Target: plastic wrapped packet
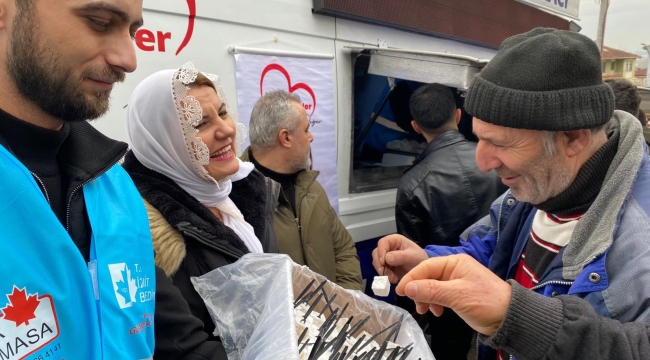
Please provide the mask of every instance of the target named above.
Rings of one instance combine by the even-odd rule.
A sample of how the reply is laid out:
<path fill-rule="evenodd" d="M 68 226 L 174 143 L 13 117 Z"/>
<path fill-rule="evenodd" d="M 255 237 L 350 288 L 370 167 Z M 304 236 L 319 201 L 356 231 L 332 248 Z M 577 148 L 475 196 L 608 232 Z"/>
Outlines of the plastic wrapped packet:
<path fill-rule="evenodd" d="M 299 360 L 296 327 L 294 316 L 294 299 L 314 280 L 317 285 L 326 280 L 323 276 L 314 273 L 306 267 L 295 264 L 287 255 L 265 254 L 247 254 L 234 264 L 224 266 L 198 278 L 191 278 L 197 291 L 203 298 L 221 337 L 229 360 L 275 360 L 280 359 Z M 346 290 L 331 282 L 327 281 L 323 288 L 330 297 L 338 295 L 331 305 L 334 309 L 341 309 L 349 302 L 345 315 L 361 319 L 370 315 L 370 320 L 364 325 L 363 330 L 373 334 L 386 328 L 403 318 L 396 343 L 402 346 L 413 344 L 413 349 L 408 359 L 435 360 L 426 340 L 415 320 L 404 310 L 371 298 L 360 292 Z M 324 301 L 313 310 L 320 312 L 325 306 Z M 387 332 L 376 339 L 380 344 Z"/>

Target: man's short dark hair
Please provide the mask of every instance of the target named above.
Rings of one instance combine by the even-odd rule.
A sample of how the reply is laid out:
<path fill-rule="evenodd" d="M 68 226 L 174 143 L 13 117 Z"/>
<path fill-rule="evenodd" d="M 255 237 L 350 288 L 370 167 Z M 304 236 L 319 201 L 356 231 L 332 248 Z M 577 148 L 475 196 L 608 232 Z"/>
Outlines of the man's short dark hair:
<path fill-rule="evenodd" d="M 613 79 L 605 81 L 613 90 L 615 97 L 615 109 L 625 111 L 636 117 L 638 116 L 639 107 L 642 100 L 637 88 L 633 83 L 625 79 Z"/>
<path fill-rule="evenodd" d="M 457 108 L 453 93 L 449 87 L 439 84 L 425 84 L 418 88 L 413 94 L 410 99 L 410 109 L 413 119 L 419 127 L 425 130 L 435 130 L 449 123 L 454 117 Z"/>

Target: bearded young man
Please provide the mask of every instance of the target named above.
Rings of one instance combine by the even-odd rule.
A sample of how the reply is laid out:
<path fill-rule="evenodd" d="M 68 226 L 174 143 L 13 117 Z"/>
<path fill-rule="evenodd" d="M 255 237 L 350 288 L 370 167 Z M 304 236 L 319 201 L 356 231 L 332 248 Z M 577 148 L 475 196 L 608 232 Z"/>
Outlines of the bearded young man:
<path fill-rule="evenodd" d="M 461 247 L 429 246 L 423 250 L 406 238 L 394 235 L 381 240 L 373 253 L 373 265 L 379 269 L 388 264 L 387 274 L 394 282 L 419 263 L 430 257 L 458 254 L 469 254 L 503 279 L 513 279 L 524 287 L 549 297 L 562 294 L 577 295 L 590 302 L 597 314 L 623 321 L 650 321 L 650 309 L 646 306 L 650 298 L 650 252 L 647 237 L 650 232 L 650 159 L 647 155 L 639 121 L 628 113 L 614 110 L 614 97 L 610 88 L 602 82 L 600 54 L 593 41 L 581 34 L 551 29 L 535 29 L 527 33 L 514 36 L 504 41 L 496 55 L 470 85 L 465 105 L 467 111 L 474 116 L 474 130 L 479 140 L 476 156 L 478 166 L 484 171 L 495 170 L 510 190 L 494 203 L 489 215 L 472 226 L 461 235 Z M 494 353 L 483 347 L 481 358 L 494 357 Z M 499 349 L 499 358 L 506 358 L 506 351 Z"/>
<path fill-rule="evenodd" d="M 203 359 L 226 358 L 221 343 L 207 343 L 201 331 L 202 323 L 189 318 L 189 308 L 164 275 L 157 277 L 147 215 L 139 193 L 124 170 L 116 163 L 125 155 L 127 144 L 108 139 L 85 121 L 100 117 L 107 111 L 112 87 L 136 68 L 135 50 L 132 38 L 142 22 L 142 0 L 0 0 L 0 166 L 2 170 L 0 240 L 5 257 L 0 264 L 0 295 L 7 297 L 7 304 L 0 309 L 0 347 L 3 354 L 22 358 L 111 359 L 146 359 L 154 356 L 167 359 L 188 357 L 196 352 Z M 176 310 L 172 316 L 154 318 L 154 307 Z M 174 335 L 164 331 L 170 324 L 183 330 Z M 156 329 L 154 350 L 154 323 Z"/>
<path fill-rule="evenodd" d="M 274 220 L 279 252 L 290 256 L 294 262 L 305 266 L 347 289 L 363 290 L 360 265 L 353 239 L 339 219 L 329 202 L 326 193 L 316 179 L 320 172 L 311 170 L 310 147 L 313 137 L 309 131 L 310 125 L 306 112 L 298 96 L 282 90 L 276 90 L 265 94 L 255 105 L 252 111 L 250 121 L 250 147 L 243 152 L 242 160 L 252 162 L 258 171 L 280 184 L 281 188 Z"/>

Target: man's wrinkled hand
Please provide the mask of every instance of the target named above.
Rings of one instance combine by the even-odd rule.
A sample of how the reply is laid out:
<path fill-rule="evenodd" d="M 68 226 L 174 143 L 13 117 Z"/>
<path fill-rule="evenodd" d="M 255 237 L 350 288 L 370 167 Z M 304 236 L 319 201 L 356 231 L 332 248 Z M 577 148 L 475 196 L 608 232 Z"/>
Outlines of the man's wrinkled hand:
<path fill-rule="evenodd" d="M 437 316 L 441 315 L 445 307 L 452 309 L 469 325 L 475 330 L 485 335 L 491 336 L 496 332 L 504 318 L 509 304 L 512 293 L 511 286 L 468 255 L 453 255 L 449 256 L 431 258 L 421 263 L 404 276 L 396 289 L 398 295 L 407 296 L 415 301 L 417 311 L 422 314 L 429 310 Z"/>
<path fill-rule="evenodd" d="M 396 283 L 408 272 L 423 261 L 429 258 L 427 253 L 418 245 L 412 241 L 401 235 L 394 234 L 385 237 L 379 240 L 377 247 L 372 253 L 373 261 L 373 265 L 379 275 L 383 275 L 388 276 L 390 283 Z"/>

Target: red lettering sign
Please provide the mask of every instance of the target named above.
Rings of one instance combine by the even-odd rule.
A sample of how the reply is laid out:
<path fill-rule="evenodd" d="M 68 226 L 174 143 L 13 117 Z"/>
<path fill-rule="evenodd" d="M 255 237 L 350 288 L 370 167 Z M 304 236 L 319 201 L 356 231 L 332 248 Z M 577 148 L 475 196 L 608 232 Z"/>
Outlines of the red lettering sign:
<path fill-rule="evenodd" d="M 154 44 L 156 41 L 154 34 L 150 30 L 146 29 L 140 29 L 135 33 L 135 38 L 136 46 L 144 51 L 153 51 L 155 47 L 149 44 Z"/>
<path fill-rule="evenodd" d="M 137 30 L 135 37 L 135 43 L 138 48 L 144 51 L 149 52 L 153 51 L 157 48 L 159 52 L 166 52 L 166 47 L 165 40 L 172 40 L 172 33 L 170 32 L 157 31 L 155 35 L 152 31 L 144 28 Z M 186 0 L 189 10 L 187 30 L 181 43 L 176 52 L 176 56 L 188 45 L 193 35 L 194 25 L 196 14 L 196 5 L 195 0 Z"/>

